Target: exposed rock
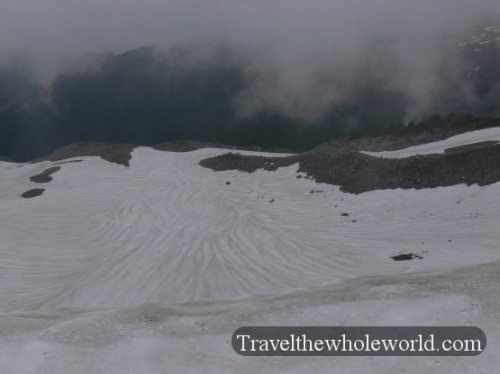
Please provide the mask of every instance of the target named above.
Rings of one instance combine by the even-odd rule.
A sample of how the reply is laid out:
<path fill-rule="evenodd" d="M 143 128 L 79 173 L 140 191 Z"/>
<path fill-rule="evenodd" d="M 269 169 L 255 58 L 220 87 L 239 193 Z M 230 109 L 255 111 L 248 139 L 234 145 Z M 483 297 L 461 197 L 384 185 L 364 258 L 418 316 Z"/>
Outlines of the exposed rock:
<path fill-rule="evenodd" d="M 369 191 L 383 189 L 417 189 L 449 186 L 463 183 L 468 185 L 477 184 L 482 186 L 500 181 L 500 145 L 492 142 L 484 142 L 481 146 L 469 147 L 456 147 L 453 151 L 441 154 L 422 155 L 399 159 L 379 158 L 360 153 L 356 147 L 337 147 L 324 145 L 303 154 L 284 157 L 245 156 L 238 154 L 230 153 L 215 157 L 202 160 L 199 164 L 215 171 L 236 170 L 251 172 L 260 169 L 271 171 L 298 163 L 300 172 L 306 174 L 317 182 L 340 186 L 342 191 L 357 194 Z"/>
<path fill-rule="evenodd" d="M 56 167 L 52 167 L 47 169 L 41 173 L 30 177 L 30 181 L 37 183 L 46 183 L 51 182 L 53 178 L 50 176 L 55 173 L 61 169 L 61 167 L 57 166 Z"/>
<path fill-rule="evenodd" d="M 36 197 L 42 195 L 45 190 L 46 189 L 42 189 L 38 188 L 40 189 L 32 189 L 25 192 L 21 195 L 21 197 L 26 198 L 31 198 Z"/>
<path fill-rule="evenodd" d="M 128 167 L 131 157 L 131 153 L 136 146 L 128 144 L 114 144 L 91 142 L 82 142 L 78 143 L 74 143 L 67 146 L 63 147 L 48 155 L 35 160 L 32 162 L 49 161 L 59 161 L 74 157 L 93 156 L 97 156 L 107 161 Z"/>

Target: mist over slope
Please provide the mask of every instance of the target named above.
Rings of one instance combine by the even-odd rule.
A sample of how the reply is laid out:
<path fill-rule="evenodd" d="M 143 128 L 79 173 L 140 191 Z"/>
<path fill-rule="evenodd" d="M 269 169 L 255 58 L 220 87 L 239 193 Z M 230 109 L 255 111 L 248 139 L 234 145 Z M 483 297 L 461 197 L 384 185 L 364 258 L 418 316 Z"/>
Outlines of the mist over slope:
<path fill-rule="evenodd" d="M 57 7 L 66 17 L 57 25 L 43 24 L 39 37 L 44 39 L 36 46 L 9 33 L 0 45 L 0 154 L 22 162 L 51 152 L 60 146 L 79 141 L 92 141 L 149 145 L 172 140 L 186 139 L 244 146 L 305 150 L 339 135 L 378 133 L 423 120 L 434 114 L 462 113 L 478 116 L 500 116 L 500 50 L 497 7 L 493 2 L 455 2 L 452 10 L 444 6 L 448 3 L 402 5 L 390 0 L 331 4 L 316 0 L 308 6 L 288 1 L 286 8 L 281 2 L 265 7 L 254 2 L 244 5 L 217 0 L 207 7 L 204 24 L 191 12 L 190 3 L 152 7 L 165 17 L 163 26 L 151 10 L 141 12 L 129 1 L 107 21 L 109 31 L 98 44 L 85 41 L 85 35 L 93 35 L 103 24 L 90 31 L 82 20 L 95 20 L 94 3 L 81 8 L 81 21 L 71 6 Z M 120 21 L 125 17 L 124 9 L 135 10 L 134 24 L 146 24 L 146 12 L 151 28 L 133 37 Z M 27 29 L 42 22 L 34 9 L 12 6 L 18 17 L 34 17 Z M 107 1 L 100 10 L 105 14 L 116 8 Z M 87 31 L 77 35 L 67 24 L 71 18 L 75 23 L 74 29 Z M 57 45 L 48 36 L 57 32 L 61 40 Z M 156 47 L 136 47 L 155 43 Z M 182 26 L 175 17 L 185 20 Z M 12 24 L 8 18 L 3 26 Z"/>

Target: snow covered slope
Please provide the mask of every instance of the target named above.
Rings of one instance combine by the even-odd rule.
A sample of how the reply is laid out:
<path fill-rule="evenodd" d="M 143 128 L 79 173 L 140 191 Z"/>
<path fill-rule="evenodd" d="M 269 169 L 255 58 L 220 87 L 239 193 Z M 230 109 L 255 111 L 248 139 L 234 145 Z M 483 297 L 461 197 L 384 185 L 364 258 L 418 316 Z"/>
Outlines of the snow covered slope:
<path fill-rule="evenodd" d="M 495 44 L 500 45 L 500 26 L 496 25 L 492 26 L 488 26 L 481 29 L 476 35 L 472 35 L 468 41 L 468 44 L 479 46 L 490 44 Z"/>
<path fill-rule="evenodd" d="M 457 135 L 444 140 L 406 148 L 394 151 L 373 152 L 363 151 L 362 153 L 376 157 L 389 158 L 404 158 L 418 155 L 439 154 L 444 154 L 447 149 L 484 142 L 492 142 L 496 143 L 500 142 L 500 127 L 495 127 L 486 129 L 469 132 Z"/>
<path fill-rule="evenodd" d="M 81 162 L 18 164 L 0 162 L 0 373 L 130 373 L 333 372 L 407 372 L 492 372 L 500 363 L 493 347 L 500 345 L 499 291 L 500 263 L 500 183 L 484 187 L 460 185 L 429 190 L 383 190 L 354 195 L 342 193 L 337 187 L 297 177 L 297 165 L 249 174 L 236 171 L 217 172 L 198 166 L 199 160 L 225 153 L 222 149 L 206 149 L 185 153 L 161 152 L 146 148 L 134 149 L 129 169 L 94 157 L 80 157 Z M 232 332 L 242 325 L 273 325 L 477 325 L 487 332 L 489 350 L 474 358 L 302 358 L 254 358 L 237 356 L 229 344 Z M 30 178 L 59 163 L 60 168 L 48 183 L 33 183 Z M 423 258 L 409 261 L 392 261 L 391 256 L 411 252 Z M 22 199 L 21 194 L 32 189 L 45 189 L 40 196 Z"/>

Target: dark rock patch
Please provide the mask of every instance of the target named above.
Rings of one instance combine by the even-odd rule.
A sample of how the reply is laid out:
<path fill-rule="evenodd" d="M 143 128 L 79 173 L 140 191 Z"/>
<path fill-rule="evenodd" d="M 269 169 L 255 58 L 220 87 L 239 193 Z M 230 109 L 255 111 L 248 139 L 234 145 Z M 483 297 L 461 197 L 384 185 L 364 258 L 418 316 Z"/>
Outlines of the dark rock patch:
<path fill-rule="evenodd" d="M 200 161 L 200 165 L 211 169 L 217 171 L 237 170 L 251 173 L 259 169 L 270 171 L 276 171 L 279 167 L 288 166 L 298 162 L 297 156 L 283 157 L 246 156 L 238 153 L 234 153 L 230 152 L 223 155 L 205 159 Z"/>
<path fill-rule="evenodd" d="M 45 190 L 46 189 L 42 189 L 38 188 L 39 189 L 32 189 L 25 192 L 21 195 L 21 197 L 26 198 L 31 198 L 36 197 L 42 195 Z"/>
<path fill-rule="evenodd" d="M 59 161 L 74 157 L 97 156 L 107 161 L 128 167 L 131 159 L 131 153 L 136 146 L 128 144 L 114 144 L 91 142 L 81 142 L 79 143 L 74 143 L 64 147 L 60 148 L 51 154 L 34 160 L 33 162 L 48 161 Z"/>
<path fill-rule="evenodd" d="M 310 191 L 310 194 L 317 193 L 322 193 L 325 191 L 323 190 L 314 190 L 314 189 Z"/>
<path fill-rule="evenodd" d="M 500 142 L 496 141 L 483 141 L 485 142 L 480 142 L 461 146 L 449 148 L 445 149 L 445 153 L 450 154 L 476 150 L 493 146 L 497 145 Z"/>
<path fill-rule="evenodd" d="M 171 141 L 157 144 L 150 147 L 158 151 L 179 152 L 189 152 L 205 148 L 213 148 L 233 150 L 243 150 L 259 152 L 278 153 L 296 153 L 293 151 L 282 149 L 272 149 L 264 147 L 256 146 L 242 146 L 226 145 L 218 143 L 203 142 L 199 141 L 183 140 L 178 140 L 176 141 Z"/>
<path fill-rule="evenodd" d="M 383 189 L 417 189 L 442 187 L 460 184 L 485 186 L 500 181 L 500 144 L 491 145 L 483 147 L 463 148 L 450 153 L 417 156 L 400 159 L 394 159 L 374 157 L 360 153 L 355 145 L 350 146 L 344 145 L 336 147 L 326 144 L 306 153 L 285 157 L 244 156 L 239 154 L 230 153 L 215 157 L 202 160 L 199 165 L 216 171 L 237 170 L 247 172 L 253 172 L 258 169 L 273 171 L 297 163 L 299 164 L 299 172 L 304 173 L 319 183 L 325 183 L 339 186 L 342 191 L 357 194 L 369 191 Z"/>
<path fill-rule="evenodd" d="M 54 179 L 50 176 L 55 173 L 61 169 L 61 167 L 57 166 L 56 167 L 52 167 L 47 169 L 41 173 L 30 177 L 30 181 L 37 183 L 47 183 L 53 180 Z"/>
<path fill-rule="evenodd" d="M 71 160 L 67 161 L 55 162 L 54 165 L 60 165 L 70 163 L 79 163 L 85 161 L 83 160 Z"/>
<path fill-rule="evenodd" d="M 341 216 L 346 217 L 350 216 L 349 215 L 348 213 L 341 213 Z"/>
<path fill-rule="evenodd" d="M 226 148 L 218 144 L 214 144 L 195 141 L 186 141 L 188 140 L 183 141 L 179 140 L 180 141 L 173 141 L 157 144 L 152 146 L 152 148 L 159 151 L 178 152 L 189 152 L 204 148 Z"/>
<path fill-rule="evenodd" d="M 372 157 L 356 152 L 348 152 L 339 154 L 324 152 L 305 155 L 299 165 L 299 170 L 307 173 L 320 183 L 328 183 L 340 186 L 342 191 L 355 194 L 378 189 L 411 189 L 434 188 L 454 185 L 463 183 L 468 185 L 477 184 L 482 186 L 500 181 L 500 144 L 486 148 L 474 149 L 451 154 L 418 156 L 401 159 L 384 159 Z"/>
<path fill-rule="evenodd" d="M 405 261 L 409 260 L 418 259 L 420 260 L 424 258 L 423 257 L 412 253 L 406 253 L 402 254 L 396 255 L 390 257 L 395 261 Z"/>

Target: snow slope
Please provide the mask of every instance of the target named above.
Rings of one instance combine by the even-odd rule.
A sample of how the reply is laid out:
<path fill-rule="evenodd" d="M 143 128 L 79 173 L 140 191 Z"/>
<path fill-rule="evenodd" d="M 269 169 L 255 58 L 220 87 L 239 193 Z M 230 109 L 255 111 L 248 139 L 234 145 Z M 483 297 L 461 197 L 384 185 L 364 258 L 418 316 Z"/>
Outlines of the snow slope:
<path fill-rule="evenodd" d="M 462 185 L 430 190 L 385 190 L 353 195 L 343 193 L 336 187 L 296 178 L 297 164 L 274 172 L 260 171 L 250 174 L 235 171 L 215 172 L 197 165 L 200 160 L 226 152 L 220 149 L 204 149 L 187 153 L 158 152 L 148 148 L 135 148 L 129 169 L 94 157 L 83 157 L 84 162 L 63 164 L 48 184 L 31 183 L 28 179 L 55 164 L 51 162 L 20 165 L 0 162 L 0 373 L 178 373 L 331 372 L 450 372 L 491 373 L 500 365 L 500 359 L 492 347 L 500 345 L 499 326 L 500 231 L 500 184 L 483 187 Z M 237 356 L 229 345 L 233 330 L 243 325 L 476 325 L 486 330 L 489 349 L 476 358 L 254 358 Z M 389 257 L 406 251 L 422 255 L 422 260 L 395 262 Z M 24 200 L 20 195 L 31 188 L 46 188 L 41 196 Z"/>
<path fill-rule="evenodd" d="M 439 154 L 444 154 L 446 149 L 472 144 L 483 142 L 500 142 L 500 127 L 494 127 L 465 133 L 454 136 L 444 140 L 421 145 L 415 146 L 393 151 L 372 152 L 364 151 L 362 153 L 372 156 L 386 158 L 394 158 L 399 159 L 418 155 Z"/>

